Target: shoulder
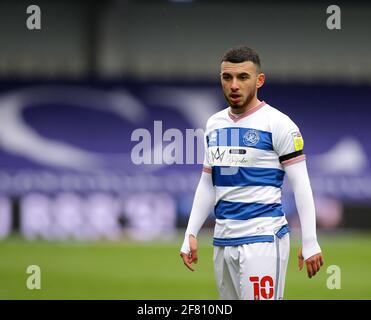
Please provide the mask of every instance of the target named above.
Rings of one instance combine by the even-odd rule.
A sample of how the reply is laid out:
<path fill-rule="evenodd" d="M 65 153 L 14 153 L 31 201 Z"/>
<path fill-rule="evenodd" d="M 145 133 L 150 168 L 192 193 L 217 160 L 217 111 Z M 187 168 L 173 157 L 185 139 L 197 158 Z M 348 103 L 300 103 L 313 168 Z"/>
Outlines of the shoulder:
<path fill-rule="evenodd" d="M 272 121 L 280 122 L 283 121 L 292 121 L 290 117 L 289 116 L 278 109 L 268 104 L 265 107 L 266 112 L 270 117 Z"/>
<path fill-rule="evenodd" d="M 295 122 L 286 114 L 274 107 L 268 104 L 267 103 L 265 110 L 269 119 L 272 129 L 275 130 L 294 128 L 298 128 Z"/>

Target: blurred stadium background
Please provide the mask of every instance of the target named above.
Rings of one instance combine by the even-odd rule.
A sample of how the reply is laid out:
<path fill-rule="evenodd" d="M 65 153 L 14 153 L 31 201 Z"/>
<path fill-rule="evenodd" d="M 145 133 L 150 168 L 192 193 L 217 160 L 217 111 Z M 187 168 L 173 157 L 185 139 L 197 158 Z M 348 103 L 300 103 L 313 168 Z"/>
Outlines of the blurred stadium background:
<path fill-rule="evenodd" d="M 342 30 L 329 30 L 326 26 L 328 1 L 280 2 L 216 1 L 62 1 L 2 1 L 0 8 L 0 299 L 218 299 L 212 268 L 211 234 L 214 220 L 211 213 L 201 237 L 200 261 L 194 274 L 185 269 L 178 255 L 201 168 L 196 158 L 187 159 L 185 149 L 186 129 L 204 128 L 207 117 L 226 106 L 218 83 L 220 58 L 226 49 L 235 45 L 248 44 L 259 52 L 268 81 L 258 96 L 289 115 L 300 127 L 305 140 L 305 149 L 316 205 L 319 236 L 326 263 L 318 276 L 309 281 L 304 272 L 297 272 L 296 257 L 300 235 L 297 214 L 289 184 L 284 187 L 283 203 L 292 230 L 292 246 L 285 295 L 287 299 L 371 299 L 371 149 L 370 145 L 371 57 L 371 5 L 365 1 L 338 2 L 342 15 Z M 162 132 L 177 128 L 183 137 L 174 142 L 184 153 L 180 157 L 185 164 L 161 165 L 135 165 L 131 159 L 131 152 L 138 141 L 132 141 L 132 133 L 139 128 L 154 132 L 154 121 L 161 121 Z M 26 7 L 35 3 L 41 7 L 41 30 L 30 31 L 26 27 Z M 337 264 L 341 270 L 341 290 L 328 290 L 326 267 Z M 41 269 L 41 290 L 27 290 L 28 265 L 38 265 Z M 154 137 L 151 143 L 152 149 L 159 148 Z"/>

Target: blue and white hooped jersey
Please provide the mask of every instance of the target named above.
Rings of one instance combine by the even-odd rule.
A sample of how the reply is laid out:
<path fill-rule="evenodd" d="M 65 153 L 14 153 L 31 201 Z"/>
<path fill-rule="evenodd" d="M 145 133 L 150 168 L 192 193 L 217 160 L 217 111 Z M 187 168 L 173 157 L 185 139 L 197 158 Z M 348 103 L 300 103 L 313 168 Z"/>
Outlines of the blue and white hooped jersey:
<path fill-rule="evenodd" d="M 273 242 L 275 233 L 279 236 L 288 232 L 287 222 L 281 205 L 281 192 L 284 176 L 284 166 L 304 160 L 303 147 L 304 142 L 298 128 L 290 118 L 276 109 L 263 102 L 256 107 L 236 118 L 227 108 L 211 116 L 207 122 L 205 136 L 205 152 L 204 171 L 212 174 L 216 195 L 214 212 L 216 219 L 214 234 L 214 246 L 231 246 L 259 242 Z"/>

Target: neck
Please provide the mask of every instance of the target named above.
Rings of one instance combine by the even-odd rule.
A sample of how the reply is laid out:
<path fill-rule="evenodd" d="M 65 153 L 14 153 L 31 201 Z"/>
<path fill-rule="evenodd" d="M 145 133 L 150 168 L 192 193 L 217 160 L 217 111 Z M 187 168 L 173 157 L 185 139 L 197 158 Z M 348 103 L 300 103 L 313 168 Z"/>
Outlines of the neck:
<path fill-rule="evenodd" d="M 248 104 L 243 106 L 240 108 L 238 108 L 234 109 L 230 107 L 230 112 L 235 115 L 238 116 L 245 113 L 259 105 L 261 102 L 256 96 L 255 98 L 251 100 Z"/>

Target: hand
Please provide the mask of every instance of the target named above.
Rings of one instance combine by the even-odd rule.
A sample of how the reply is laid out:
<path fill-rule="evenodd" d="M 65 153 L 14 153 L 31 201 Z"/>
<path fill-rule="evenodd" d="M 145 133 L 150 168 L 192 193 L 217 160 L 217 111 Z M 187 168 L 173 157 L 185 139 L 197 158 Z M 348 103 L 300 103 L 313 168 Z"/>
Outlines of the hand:
<path fill-rule="evenodd" d="M 181 252 L 180 255 L 186 267 L 192 271 L 194 271 L 194 269 L 192 267 L 192 263 L 195 263 L 195 265 L 198 261 L 198 243 L 196 238 L 192 235 L 189 236 L 189 241 L 190 253 L 188 254 Z"/>
<path fill-rule="evenodd" d="M 308 277 L 310 278 L 314 276 L 320 269 L 324 262 L 323 259 L 322 253 L 318 253 L 305 260 L 307 269 Z M 304 259 L 302 253 L 302 248 L 300 248 L 298 254 L 298 261 L 299 271 L 301 271 L 303 267 Z"/>

